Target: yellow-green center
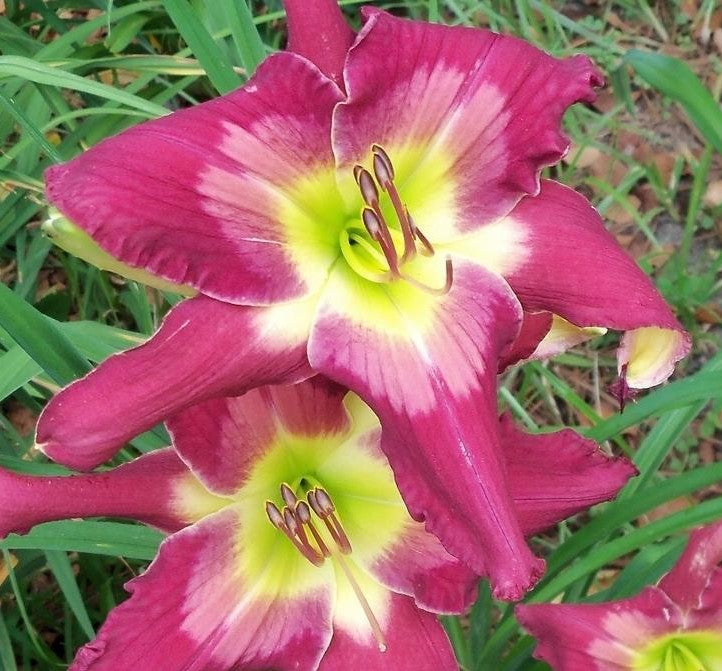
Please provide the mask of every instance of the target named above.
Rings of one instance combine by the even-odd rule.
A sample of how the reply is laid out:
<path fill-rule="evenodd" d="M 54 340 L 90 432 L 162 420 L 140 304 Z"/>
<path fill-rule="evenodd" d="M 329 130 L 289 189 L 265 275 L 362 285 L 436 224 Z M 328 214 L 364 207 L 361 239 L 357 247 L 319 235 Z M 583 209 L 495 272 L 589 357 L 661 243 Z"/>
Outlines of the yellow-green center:
<path fill-rule="evenodd" d="M 658 638 L 636 654 L 632 668 L 636 671 L 722 671 L 722 632 L 702 631 L 677 632 Z"/>

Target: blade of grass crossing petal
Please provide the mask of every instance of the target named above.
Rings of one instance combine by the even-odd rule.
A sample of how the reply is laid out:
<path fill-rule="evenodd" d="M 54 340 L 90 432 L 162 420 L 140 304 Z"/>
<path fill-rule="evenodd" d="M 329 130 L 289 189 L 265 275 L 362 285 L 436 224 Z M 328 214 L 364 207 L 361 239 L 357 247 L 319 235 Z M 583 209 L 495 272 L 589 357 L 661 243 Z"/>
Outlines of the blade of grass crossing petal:
<path fill-rule="evenodd" d="M 266 51 L 255 24 L 246 0 L 223 0 L 222 5 L 231 33 L 232 38 L 238 52 L 239 57 L 245 68 L 247 77 L 250 77 L 266 55 Z"/>
<path fill-rule="evenodd" d="M 7 111 L 39 146 L 55 163 L 59 163 L 64 160 L 58 151 L 47 140 L 42 133 L 30 120 L 16 104 L 13 99 L 6 97 L 4 93 L 0 89 L 0 106 Z"/>
<path fill-rule="evenodd" d="M 163 5 L 184 40 L 204 68 L 212 84 L 221 94 L 226 93 L 238 87 L 241 83 L 240 79 L 224 56 L 221 50 L 201 22 L 199 18 L 186 0 L 163 0 Z"/>
<path fill-rule="evenodd" d="M 110 522 L 98 522 L 81 520 L 51 522 L 35 526 L 28 535 L 19 536 L 12 534 L 0 542 L 0 547 L 4 551 L 10 549 L 16 550 L 27 549 L 73 551 L 109 556 L 123 556 L 127 558 L 146 560 L 153 559 L 164 536 L 160 532 L 143 526 Z"/>
<path fill-rule="evenodd" d="M 24 57 L 12 56 L 0 56 L 0 76 L 9 77 L 16 77 L 41 84 L 79 91 L 117 102 L 134 109 L 138 109 L 156 117 L 168 114 L 169 110 L 120 89 L 67 72 Z"/>
<path fill-rule="evenodd" d="M 55 382 L 64 385 L 88 372 L 91 367 L 87 361 L 62 333 L 55 323 L 13 293 L 7 286 L 0 284 L 0 324 L 23 349 L 42 367 Z"/>
<path fill-rule="evenodd" d="M 680 60 L 660 53 L 644 52 L 630 49 L 623 58 L 626 63 L 630 64 L 642 79 L 665 95 L 679 102 L 707 141 L 715 147 L 717 151 L 722 152 L 722 111 L 709 90 L 698 78 L 686 63 Z"/>
<path fill-rule="evenodd" d="M 49 566 L 57 581 L 69 606 L 89 640 L 96 635 L 76 581 L 72 566 L 66 552 L 55 550 L 46 550 L 45 553 Z"/>
<path fill-rule="evenodd" d="M 17 671 L 18 668 L 16 664 L 14 652 L 13 652 L 8 631 L 2 612 L 0 612 L 0 667 L 5 671 Z"/>

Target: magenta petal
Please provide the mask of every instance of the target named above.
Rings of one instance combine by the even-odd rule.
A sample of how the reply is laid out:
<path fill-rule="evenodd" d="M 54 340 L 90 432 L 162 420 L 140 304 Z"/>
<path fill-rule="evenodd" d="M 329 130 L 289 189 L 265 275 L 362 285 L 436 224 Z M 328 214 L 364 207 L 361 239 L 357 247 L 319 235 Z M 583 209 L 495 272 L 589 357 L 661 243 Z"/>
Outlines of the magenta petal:
<path fill-rule="evenodd" d="M 123 517 L 141 521 L 169 532 L 176 531 L 191 522 L 176 503 L 177 487 L 190 475 L 187 466 L 180 460 L 172 449 L 163 449 L 149 454 L 116 468 L 100 474 L 53 477 L 29 476 L 0 469 L 0 538 L 12 532 L 23 533 L 35 525 L 43 522 L 80 517 Z"/>
<path fill-rule="evenodd" d="M 375 671 L 458 671 L 452 648 L 442 627 L 433 615 L 418 609 L 411 599 L 402 595 L 390 594 L 390 613 L 384 627 L 386 650 L 381 653 L 373 640 L 361 642 L 356 638 L 356 632 L 348 632 L 335 624 L 332 641 L 321 662 L 318 671 L 348 671 L 352 670 Z"/>
<path fill-rule="evenodd" d="M 307 221 L 289 221 L 288 206 L 296 202 L 293 188 L 316 168 L 334 166 L 330 140 L 332 106 L 342 98 L 339 89 L 306 60 L 285 52 L 268 58 L 244 88 L 210 101 L 134 127 L 91 148 L 68 163 L 50 168 L 45 174 L 48 199 L 114 257 L 177 284 L 189 285 L 206 294 L 228 302 L 262 304 L 303 296 L 322 283 L 334 258 L 329 253 L 326 266 L 318 257 L 314 266 L 297 264 L 297 245 L 288 239 L 290 232 Z"/>
<path fill-rule="evenodd" d="M 273 447 L 280 430 L 298 436 L 318 436 L 344 432 L 349 429 L 349 419 L 342 403 L 346 390 L 319 376 L 295 385 L 266 387 L 252 390 L 242 396 L 213 399 L 188 408 L 170 418 L 167 423 L 175 447 L 183 459 L 211 491 L 220 494 L 233 494 L 241 488 L 252 469 L 269 449 Z"/>
<path fill-rule="evenodd" d="M 501 417 L 501 438 L 507 465 L 507 474 L 510 490 L 515 503 L 520 523 L 526 535 L 533 535 L 570 516 L 616 496 L 629 479 L 638 473 L 635 466 L 624 457 L 612 458 L 605 455 L 594 442 L 583 438 L 570 429 L 548 434 L 531 435 L 518 429 L 508 414 Z"/>
<path fill-rule="evenodd" d="M 457 190 L 454 197 L 459 220 L 452 223 L 457 233 L 468 231 L 509 212 L 522 196 L 539 192 L 539 170 L 560 160 L 569 144 L 560 127 L 563 112 L 576 100 L 593 101 L 595 87 L 602 82 L 601 76 L 586 56 L 560 61 L 521 40 L 480 29 L 452 27 L 395 18 L 385 12 L 365 8 L 366 23 L 349 55 L 345 70 L 347 99 L 334 110 L 334 149 L 341 166 L 348 166 L 367 157 L 372 143 L 382 144 L 391 154 L 403 147 L 422 149 L 420 166 L 414 166 L 418 175 L 441 157 L 451 163 L 447 176 Z M 420 226 L 433 242 L 440 239 L 422 220 Z"/>
<path fill-rule="evenodd" d="M 553 315 L 548 312 L 525 312 L 521 329 L 515 340 L 502 352 L 499 367 L 499 372 L 529 357 L 533 354 L 552 326 Z"/>
<path fill-rule="evenodd" d="M 412 596 L 417 605 L 427 611 L 446 614 L 466 613 L 476 599 L 478 576 L 464 564 L 447 552 L 436 537 L 424 530 L 421 524 L 409 523 L 394 545 L 387 549 L 368 569 L 378 581 L 394 592 Z"/>
<path fill-rule="evenodd" d="M 715 572 L 719 572 L 718 566 L 722 560 L 722 521 L 691 532 L 688 544 L 674 568 L 659 582 L 659 587 L 686 612 L 711 605 L 706 603 L 705 592 L 712 584 L 719 591 L 720 601 L 715 606 L 722 610 L 722 583 Z"/>
<path fill-rule="evenodd" d="M 264 594 L 257 584 L 245 584 L 240 570 L 242 553 L 241 532 L 235 509 L 227 509 L 169 537 L 161 546 L 158 556 L 146 573 L 126 584 L 131 597 L 112 611 L 96 638 L 78 652 L 70 671 L 225 671 L 229 669 L 297 669 L 301 671 L 314 671 L 330 639 L 332 596 L 330 590 L 322 589 L 286 598 Z"/>
<path fill-rule="evenodd" d="M 181 409 L 210 397 L 242 392 L 249 387 L 276 382 L 296 381 L 310 375 L 305 352 L 306 336 L 303 327 L 279 333 L 272 308 L 254 308 L 230 305 L 201 296 L 183 302 L 169 313 L 157 333 L 146 343 L 134 349 L 112 356 L 84 378 L 70 385 L 53 398 L 40 417 L 37 430 L 37 445 L 52 459 L 80 470 L 89 469 L 111 458 L 125 442 Z"/>
<path fill-rule="evenodd" d="M 652 373 L 650 384 L 656 384 L 671 373 L 671 366 L 689 351 L 690 339 L 650 280 L 605 228 L 599 215 L 583 196 L 560 184 L 546 179 L 538 196 L 524 198 L 509 216 L 525 240 L 519 263 L 506 277 L 526 310 L 546 310 L 558 315 L 578 326 L 607 327 L 624 331 L 653 327 L 677 333 L 677 345 L 664 354 L 664 361 L 657 363 L 661 371 Z M 629 359 L 631 343 L 620 352 Z"/>
<path fill-rule="evenodd" d="M 534 656 L 549 663 L 555 671 L 604 671 L 632 669 L 633 653 L 654 638 L 682 627 L 683 623 L 679 610 L 660 589 L 649 587 L 632 599 L 598 604 L 546 604 L 520 605 L 516 607 L 516 614 L 523 627 L 539 641 Z"/>
<path fill-rule="evenodd" d="M 322 300 L 309 344 L 309 357 L 314 368 L 354 390 L 377 412 L 383 428 L 382 447 L 388 458 L 401 493 L 413 518 L 426 523 L 427 530 L 439 537 L 446 549 L 481 575 L 489 575 L 497 597 L 516 600 L 540 577 L 544 562 L 533 557 L 523 537 L 506 484 L 496 411 L 496 374 L 499 352 L 517 335 L 522 313 L 508 286 L 495 275 L 472 264 L 456 264 L 452 290 L 441 299 L 401 286 L 390 286 L 359 312 L 355 312 L 352 300 L 344 292 L 349 279 L 341 273 L 333 274 Z M 395 315 L 399 323 L 382 322 L 368 310 L 381 305 L 388 321 Z"/>
<path fill-rule="evenodd" d="M 343 68 L 347 52 L 353 41 L 355 35 L 346 22 L 336 0 L 283 0 L 287 15 L 288 27 L 288 50 L 297 53 L 311 61 L 326 75 L 335 81 L 339 86 L 343 88 Z"/>

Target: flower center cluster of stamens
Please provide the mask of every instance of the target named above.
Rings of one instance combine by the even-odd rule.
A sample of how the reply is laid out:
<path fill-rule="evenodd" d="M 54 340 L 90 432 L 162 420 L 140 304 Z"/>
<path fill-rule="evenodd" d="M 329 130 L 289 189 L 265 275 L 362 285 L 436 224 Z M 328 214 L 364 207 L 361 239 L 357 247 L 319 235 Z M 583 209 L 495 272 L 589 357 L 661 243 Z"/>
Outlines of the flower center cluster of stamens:
<path fill-rule="evenodd" d="M 381 254 L 370 244 L 361 230 L 352 228 L 345 230 L 342 234 L 342 251 L 353 268 L 363 276 L 377 282 L 384 282 L 401 279 L 429 293 L 447 294 L 453 282 L 453 269 L 451 259 L 446 258 L 444 286 L 431 287 L 404 272 L 403 266 L 418 255 L 434 256 L 435 251 L 431 243 L 415 223 L 408 209 L 402 200 L 394 181 L 395 173 L 393 165 L 387 153 L 380 145 L 374 144 L 372 148 L 373 174 L 360 164 L 354 165 L 354 176 L 364 204 L 361 214 L 361 220 L 368 236 L 377 244 Z M 398 229 L 390 227 L 381 209 L 380 191 L 388 193 L 397 221 Z M 354 246 L 362 248 L 365 255 L 379 262 L 377 266 L 387 268 L 379 272 L 369 271 L 361 266 L 352 250 Z"/>
<path fill-rule="evenodd" d="M 323 523 L 336 546 L 335 550 L 342 554 L 351 554 L 352 548 L 347 536 L 337 516 L 335 507 L 328 493 L 323 488 L 317 487 L 307 491 L 306 500 L 299 499 L 288 484 L 283 483 L 280 488 L 281 497 L 285 504 L 281 509 L 268 499 L 265 505 L 267 515 L 272 524 L 286 535 L 303 556 L 316 566 L 322 566 L 326 558 L 332 557 L 332 552 L 314 524 L 314 516 Z"/>
<path fill-rule="evenodd" d="M 267 500 L 265 504 L 266 513 L 272 525 L 282 532 L 305 558 L 315 566 L 321 567 L 327 558 L 333 558 L 348 580 L 369 624 L 379 650 L 384 653 L 387 648 L 380 625 L 344 557 L 352 553 L 352 547 L 347 535 L 337 515 L 335 506 L 327 491 L 321 487 L 315 487 L 306 492 L 306 498 L 301 500 L 287 483 L 282 483 L 280 487 L 281 498 L 285 505 L 280 509 L 273 501 Z M 330 547 L 314 523 L 314 518 L 318 518 L 324 525 L 333 542 L 334 547 Z"/>

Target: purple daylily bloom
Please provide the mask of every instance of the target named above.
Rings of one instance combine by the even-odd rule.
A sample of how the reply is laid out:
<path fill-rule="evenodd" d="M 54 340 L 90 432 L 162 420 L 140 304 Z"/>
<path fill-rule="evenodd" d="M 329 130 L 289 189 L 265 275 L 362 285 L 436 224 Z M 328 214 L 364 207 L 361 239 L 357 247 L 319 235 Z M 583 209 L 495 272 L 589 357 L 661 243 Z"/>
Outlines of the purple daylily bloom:
<path fill-rule="evenodd" d="M 319 377 L 295 385 L 257 388 L 242 396 L 212 399 L 177 414 L 168 424 L 175 445 L 103 473 L 65 477 L 33 477 L 0 470 L 0 536 L 52 519 L 107 515 L 136 518 L 170 533 L 148 571 L 127 585 L 132 596 L 112 612 L 96 638 L 78 653 L 71 671 L 187 671 L 273 669 L 284 671 L 360 669 L 367 671 L 457 671 L 450 643 L 432 613 L 463 613 L 474 601 L 477 576 L 407 513 L 382 450 L 379 419 L 357 396 Z M 568 430 L 537 436 L 522 433 L 506 415 L 498 425 L 516 520 L 526 536 L 615 495 L 636 470 L 625 458 L 607 458 L 593 443 Z"/>
<path fill-rule="evenodd" d="M 646 588 L 636 597 L 606 603 L 584 604 L 540 604 L 517 606 L 516 611 L 521 623 L 539 642 L 534 656 L 546 661 L 557 671 L 720 671 L 722 665 L 722 521 L 694 531 L 685 550 L 675 566 L 656 586 Z"/>
<path fill-rule="evenodd" d="M 487 31 L 397 19 L 382 11 L 364 9 L 364 27 L 354 39 L 331 0 L 287 0 L 293 52 L 270 55 L 244 89 L 131 129 L 46 172 L 48 198 L 87 238 L 123 263 L 200 293 L 175 307 L 149 343 L 113 358 L 54 398 L 40 418 L 37 445 L 53 459 L 84 470 L 107 460 L 129 439 L 158 422 L 208 398 L 239 394 L 258 385 L 295 382 L 319 372 L 354 390 L 376 411 L 384 427 L 384 448 L 409 511 L 455 555 L 491 580 L 497 598 L 518 599 L 543 572 L 543 562 L 531 553 L 514 513 L 496 414 L 497 366 L 558 347 L 602 326 L 626 330 L 620 359 L 632 387 L 662 382 L 689 347 L 688 338 L 646 276 L 616 244 L 589 203 L 569 188 L 539 177 L 541 169 L 558 161 L 569 145 L 559 126 L 564 112 L 574 101 L 592 101 L 602 76 L 585 56 L 560 61 L 520 40 Z"/>

